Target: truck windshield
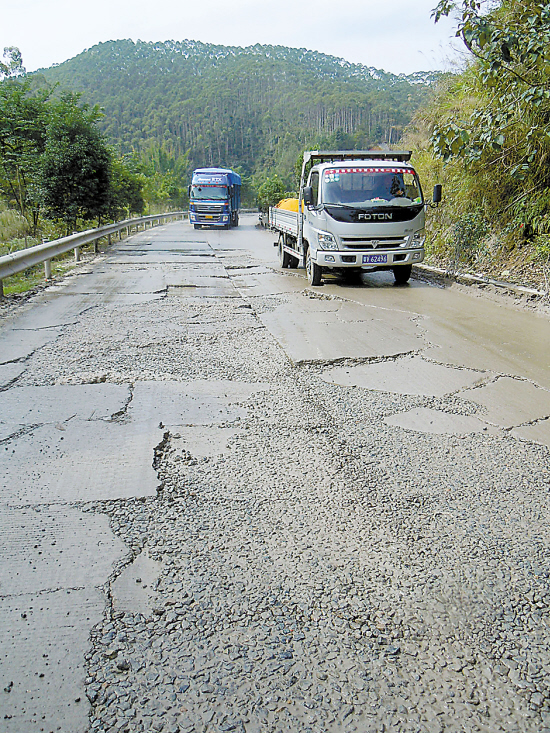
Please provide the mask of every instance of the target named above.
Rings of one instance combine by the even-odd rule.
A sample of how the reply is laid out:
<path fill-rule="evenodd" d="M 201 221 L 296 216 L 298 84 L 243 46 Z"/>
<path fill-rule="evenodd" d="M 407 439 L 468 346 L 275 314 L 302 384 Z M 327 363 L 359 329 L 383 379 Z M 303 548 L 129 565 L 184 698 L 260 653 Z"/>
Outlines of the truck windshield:
<path fill-rule="evenodd" d="M 207 185 L 200 184 L 202 185 L 192 185 L 191 190 L 191 199 L 198 200 L 202 200 L 206 199 L 213 200 L 226 200 L 228 196 L 227 186 Z"/>
<path fill-rule="evenodd" d="M 405 170 L 388 166 L 384 168 L 369 168 L 347 167 L 326 169 L 322 175 L 322 202 L 326 204 L 336 204 L 352 206 L 371 206 L 390 205 L 405 206 L 422 203 L 422 193 L 416 173 L 410 169 Z"/>

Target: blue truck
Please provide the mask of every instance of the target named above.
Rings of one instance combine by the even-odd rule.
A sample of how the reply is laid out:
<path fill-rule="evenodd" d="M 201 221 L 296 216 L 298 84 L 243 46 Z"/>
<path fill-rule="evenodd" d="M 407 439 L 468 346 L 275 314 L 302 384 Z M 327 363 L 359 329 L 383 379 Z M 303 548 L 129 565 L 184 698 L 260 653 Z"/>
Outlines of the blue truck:
<path fill-rule="evenodd" d="M 191 185 L 189 187 L 189 220 L 196 230 L 203 227 L 220 227 L 226 229 L 238 226 L 241 188 L 241 177 L 230 169 L 214 168 L 200 168 L 193 172 Z"/>

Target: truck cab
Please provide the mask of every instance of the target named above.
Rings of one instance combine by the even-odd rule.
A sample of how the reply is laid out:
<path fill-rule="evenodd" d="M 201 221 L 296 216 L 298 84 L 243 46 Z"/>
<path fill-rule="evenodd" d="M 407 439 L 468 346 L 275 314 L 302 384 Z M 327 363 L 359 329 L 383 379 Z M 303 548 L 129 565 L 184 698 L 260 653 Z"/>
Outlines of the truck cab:
<path fill-rule="evenodd" d="M 360 152 L 354 160 L 353 152 L 341 159 L 321 160 L 312 166 L 303 193 L 304 204 L 301 227 L 303 255 L 310 280 L 319 281 L 324 268 L 351 270 L 372 270 L 391 269 L 397 282 L 406 282 L 410 277 L 412 264 L 421 262 L 424 258 L 425 222 L 425 203 L 419 179 L 414 169 L 409 163 L 410 153 L 369 151 L 364 159 Z"/>
<path fill-rule="evenodd" d="M 203 168 L 194 171 L 189 189 L 189 220 L 196 230 L 203 227 L 220 227 L 226 229 L 238 226 L 238 216 L 240 204 L 241 177 L 231 170 L 219 168 Z"/>
<path fill-rule="evenodd" d="M 392 270 L 397 284 L 406 283 L 410 277 L 413 264 L 424 260 L 425 208 L 441 201 L 441 185 L 435 186 L 432 203 L 425 201 L 418 175 L 410 163 L 411 151 L 305 151 L 299 193 L 295 209 L 290 210 L 284 201 L 270 209 L 270 226 L 279 232 L 279 254 L 282 267 L 297 267 L 300 261 L 305 265 L 310 285 L 320 285 L 325 272 L 332 270 L 353 274 L 363 271 Z"/>

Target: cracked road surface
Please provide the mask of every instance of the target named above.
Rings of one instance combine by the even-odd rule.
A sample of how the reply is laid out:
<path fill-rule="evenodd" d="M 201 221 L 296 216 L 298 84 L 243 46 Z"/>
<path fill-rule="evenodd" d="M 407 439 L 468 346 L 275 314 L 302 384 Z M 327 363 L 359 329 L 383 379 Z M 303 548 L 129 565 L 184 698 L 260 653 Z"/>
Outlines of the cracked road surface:
<path fill-rule="evenodd" d="M 303 271 L 278 268 L 273 234 L 255 228 L 255 218 L 246 215 L 237 231 L 195 231 L 186 223 L 171 224 L 131 236 L 21 305 L 4 307 L 0 327 L 0 546 L 1 730 L 7 733 L 83 732 L 346 731 L 550 731 L 550 541 L 548 535 L 550 472 L 550 322 L 547 316 L 473 289 L 436 287 L 418 280 L 399 288 L 383 273 L 364 275 L 360 285 L 329 277 L 324 287 L 308 288 Z"/>

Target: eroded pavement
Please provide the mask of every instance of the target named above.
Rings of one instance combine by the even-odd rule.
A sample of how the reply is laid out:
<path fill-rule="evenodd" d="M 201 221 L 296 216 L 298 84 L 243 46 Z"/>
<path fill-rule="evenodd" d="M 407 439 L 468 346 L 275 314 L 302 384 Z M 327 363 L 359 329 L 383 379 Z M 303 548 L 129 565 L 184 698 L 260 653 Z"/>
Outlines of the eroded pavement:
<path fill-rule="evenodd" d="M 550 660 L 547 627 L 550 599 L 547 534 L 550 428 L 549 319 L 500 302 L 419 282 L 398 288 L 383 274 L 365 276 L 361 285 L 349 286 L 335 278 L 318 288 L 307 288 L 302 270 L 282 272 L 275 264 L 274 235 L 256 228 L 250 216 L 236 232 L 194 231 L 185 223 L 167 225 L 133 236 L 13 311 L 4 310 L 0 336 L 1 559 L 2 717 L 6 733 L 40 731 L 380 731 L 539 731 L 550 725 Z"/>

